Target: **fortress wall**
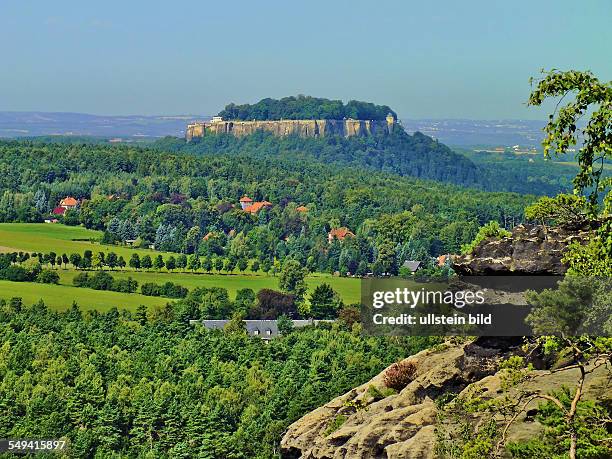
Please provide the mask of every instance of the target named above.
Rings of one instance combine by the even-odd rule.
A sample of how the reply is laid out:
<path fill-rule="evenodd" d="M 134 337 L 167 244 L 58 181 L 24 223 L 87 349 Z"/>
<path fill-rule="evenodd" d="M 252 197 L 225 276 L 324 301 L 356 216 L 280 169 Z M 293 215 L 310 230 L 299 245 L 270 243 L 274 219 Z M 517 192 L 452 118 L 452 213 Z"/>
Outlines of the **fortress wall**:
<path fill-rule="evenodd" d="M 358 120 L 348 119 L 346 120 L 289 120 L 267 121 L 233 121 L 199 122 L 188 124 L 185 136 L 187 141 L 197 137 L 202 137 L 208 133 L 219 134 L 226 133 L 241 136 L 249 135 L 261 130 L 268 132 L 280 137 L 287 136 L 295 134 L 302 137 L 316 137 L 334 135 L 345 137 L 358 136 L 366 136 L 389 133 L 393 130 L 394 124 L 384 120 Z"/>

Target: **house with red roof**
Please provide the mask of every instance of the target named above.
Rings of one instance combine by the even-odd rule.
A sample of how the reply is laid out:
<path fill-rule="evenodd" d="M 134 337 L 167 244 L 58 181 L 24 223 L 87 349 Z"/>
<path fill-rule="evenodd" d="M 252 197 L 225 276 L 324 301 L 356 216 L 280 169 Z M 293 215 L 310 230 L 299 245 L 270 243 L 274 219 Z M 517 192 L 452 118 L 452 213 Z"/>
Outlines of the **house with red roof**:
<path fill-rule="evenodd" d="M 450 262 L 450 255 L 448 254 L 444 254 L 437 257 L 437 265 L 440 267 L 444 266 L 448 263 L 446 262 Z"/>
<path fill-rule="evenodd" d="M 245 209 L 245 211 L 254 214 L 265 208 L 270 208 L 274 205 L 270 202 L 266 201 L 262 201 L 260 202 L 255 202 L 250 206 Z"/>
<path fill-rule="evenodd" d="M 63 216 L 65 213 L 67 209 L 63 207 L 57 206 L 59 207 L 54 208 L 51 213 L 56 216 Z"/>
<path fill-rule="evenodd" d="M 260 201 L 256 202 L 247 196 L 243 196 L 240 200 L 240 204 L 243 211 L 253 214 L 257 213 L 261 210 L 265 208 L 270 208 L 274 205 L 268 201 Z"/>
<path fill-rule="evenodd" d="M 246 210 L 253 205 L 253 200 L 247 196 L 245 195 L 239 200 L 242 210 Z"/>
<path fill-rule="evenodd" d="M 78 206 L 79 202 L 78 200 L 73 197 L 69 196 L 61 200 L 58 206 L 68 210 L 69 209 L 74 209 Z"/>
<path fill-rule="evenodd" d="M 328 234 L 328 242 L 331 243 L 336 239 L 340 241 L 344 241 L 343 240 L 348 237 L 353 237 L 356 235 L 347 228 L 345 227 L 339 227 L 341 228 L 336 228 L 331 230 Z"/>
<path fill-rule="evenodd" d="M 300 206 L 296 208 L 296 211 L 299 212 L 304 213 L 308 212 L 308 208 L 304 206 Z"/>

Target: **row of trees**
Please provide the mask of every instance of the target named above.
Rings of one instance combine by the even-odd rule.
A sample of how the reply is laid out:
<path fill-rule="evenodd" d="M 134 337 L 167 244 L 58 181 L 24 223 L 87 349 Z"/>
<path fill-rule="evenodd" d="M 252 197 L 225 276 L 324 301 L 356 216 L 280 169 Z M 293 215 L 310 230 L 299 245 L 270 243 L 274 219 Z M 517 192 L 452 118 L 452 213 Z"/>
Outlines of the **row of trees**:
<path fill-rule="evenodd" d="M 247 289 L 238 292 L 237 303 L 244 304 L 238 311 L 252 318 L 270 318 L 275 319 L 284 314 L 293 317 L 324 319 L 334 319 L 344 305 L 336 292 L 327 284 L 318 285 L 306 302 L 307 287 L 305 280 L 308 270 L 302 267 L 298 261 L 289 259 L 279 269 L 279 292 L 267 290 L 259 296 L 256 305 L 253 290 Z M 29 253 L 15 252 L 0 255 L 0 279 L 15 281 L 37 281 L 49 283 L 59 283 L 59 276 L 55 270 L 43 269 L 41 263 L 36 260 L 50 263 L 57 258 L 53 253 L 45 255 L 36 253 L 32 258 Z M 73 286 L 130 293 L 136 293 L 139 283 L 130 277 L 126 279 L 115 279 L 109 272 L 99 270 L 91 275 L 87 272 L 78 273 L 73 280 Z M 197 288 L 194 294 L 196 303 L 201 304 L 203 292 L 213 291 L 219 293 L 208 297 L 213 304 L 214 314 L 204 314 L 203 318 L 229 319 L 235 311 L 226 289 L 219 288 L 211 290 Z M 172 298 L 185 298 L 189 292 L 186 288 L 170 282 L 164 284 L 146 283 L 141 286 L 141 294 L 151 296 L 162 296 Z M 115 267 L 105 263 L 114 258 L 109 254 L 100 253 L 94 254 L 88 250 L 82 256 L 75 254 L 61 256 L 58 258 L 74 261 L 77 268 L 97 266 L 101 268 L 105 266 Z M 157 269 L 174 265 L 168 262 L 175 257 L 169 257 L 165 262 L 159 254 L 154 260 L 162 260 L 154 265 Z M 130 266 L 135 269 L 142 269 L 139 256 L 135 253 L 130 259 Z M 226 261 L 223 265 L 219 264 L 219 269 L 233 269 L 234 264 Z M 193 319 L 201 317 L 199 305 L 194 311 Z M 196 255 L 190 255 L 189 260 L 199 259 Z M 250 303 L 246 306 L 245 298 L 249 298 Z M 212 264 L 204 263 L 212 270 Z M 144 259 L 150 261 L 150 257 L 145 255 Z M 188 262 L 184 267 L 190 267 Z"/>
<path fill-rule="evenodd" d="M 277 261 L 273 263 L 270 259 L 258 260 L 249 260 L 245 258 L 237 259 L 233 257 L 202 257 L 196 254 L 187 255 L 183 254 L 174 255 L 146 254 L 141 257 L 137 252 L 133 253 L 126 262 L 123 256 L 118 255 L 114 252 L 94 252 L 86 249 L 82 254 L 75 252 L 68 254 L 64 253 L 59 255 L 54 252 L 45 253 L 11 252 L 6 255 L 11 263 L 25 264 L 34 262 L 53 268 L 67 268 L 68 264 L 77 269 L 123 269 L 127 267 L 137 270 L 158 271 L 166 270 L 170 271 L 179 270 L 195 272 L 233 272 L 237 270 L 243 272 L 248 269 L 252 272 L 277 273 L 281 264 Z"/>

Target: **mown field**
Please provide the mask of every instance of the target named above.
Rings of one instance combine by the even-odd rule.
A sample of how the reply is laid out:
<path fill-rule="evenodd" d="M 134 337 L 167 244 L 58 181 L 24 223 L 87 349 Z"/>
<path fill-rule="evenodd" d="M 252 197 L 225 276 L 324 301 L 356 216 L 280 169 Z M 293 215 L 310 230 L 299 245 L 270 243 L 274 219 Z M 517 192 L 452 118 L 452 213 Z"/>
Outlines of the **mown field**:
<path fill-rule="evenodd" d="M 100 291 L 63 285 L 54 285 L 24 282 L 13 282 L 0 280 L 0 299 L 10 299 L 14 297 L 20 297 L 27 306 L 42 300 L 50 308 L 56 310 L 64 310 L 70 308 L 74 301 L 84 310 L 97 310 L 103 312 L 115 307 L 135 311 L 140 304 L 149 307 L 165 305 L 169 300 L 165 298 L 143 296 L 139 294 L 131 294 L 107 291 Z"/>
<path fill-rule="evenodd" d="M 58 254 L 64 253 L 69 254 L 74 252 L 82 254 L 86 250 L 91 250 L 95 252 L 114 252 L 127 260 L 135 252 L 142 256 L 147 254 L 151 255 L 159 253 L 148 249 L 138 249 L 122 246 L 103 245 L 98 242 L 102 236 L 102 232 L 79 227 L 68 226 L 60 224 L 16 223 L 0 223 L 0 252 L 26 251 L 47 253 L 52 251 Z M 163 253 L 164 259 L 172 253 Z"/>
<path fill-rule="evenodd" d="M 71 269 L 56 269 L 60 276 L 60 285 L 51 285 L 35 283 L 0 281 L 0 299 L 9 299 L 13 297 L 22 297 L 25 304 L 32 304 L 42 299 L 50 308 L 61 310 L 69 308 L 75 300 L 82 309 L 108 310 L 113 307 L 134 310 L 140 305 L 153 306 L 162 305 L 171 300 L 163 298 L 143 296 L 137 293 L 131 294 L 72 287 L 72 280 L 79 271 Z M 108 271 L 116 278 L 132 277 L 141 285 L 146 282 L 163 283 L 169 281 L 179 284 L 191 290 L 196 287 L 222 287 L 227 289 L 232 300 L 240 288 L 251 288 L 256 292 L 263 288 L 278 289 L 278 278 L 270 275 L 216 274 L 167 273 L 127 271 Z M 328 275 L 314 275 L 308 277 L 306 281 L 310 292 L 318 285 L 325 282 L 330 284 L 347 304 L 360 302 L 360 284 L 358 279 L 333 277 Z"/>
<path fill-rule="evenodd" d="M 72 281 L 79 271 L 72 269 L 55 268 L 60 276 L 60 285 L 53 285 L 0 281 L 0 299 L 7 299 L 21 296 L 27 305 L 43 299 L 50 308 L 62 310 L 70 307 L 75 300 L 82 309 L 107 310 L 112 307 L 134 310 L 140 305 L 153 306 L 162 305 L 171 300 L 140 295 L 72 287 Z M 127 259 L 136 251 L 141 255 L 159 253 L 150 250 L 104 245 L 88 240 L 95 240 L 101 237 L 101 233 L 83 228 L 49 224 L 0 224 L 0 251 L 16 251 L 70 253 L 75 252 L 81 253 L 86 250 L 109 252 L 113 251 Z M 244 288 L 251 288 L 256 292 L 263 288 L 278 289 L 278 277 L 261 273 L 234 274 L 173 272 L 157 272 L 135 271 L 128 268 L 122 271 L 107 271 L 117 278 L 133 277 L 141 285 L 146 282 L 162 283 L 170 281 L 190 289 L 198 287 L 219 287 L 226 288 L 231 298 L 235 297 L 237 291 Z M 347 304 L 360 302 L 360 280 L 353 278 L 340 278 L 325 274 L 313 274 L 306 279 L 309 291 L 324 282 L 329 283 Z M 171 255 L 167 252 L 164 257 Z"/>

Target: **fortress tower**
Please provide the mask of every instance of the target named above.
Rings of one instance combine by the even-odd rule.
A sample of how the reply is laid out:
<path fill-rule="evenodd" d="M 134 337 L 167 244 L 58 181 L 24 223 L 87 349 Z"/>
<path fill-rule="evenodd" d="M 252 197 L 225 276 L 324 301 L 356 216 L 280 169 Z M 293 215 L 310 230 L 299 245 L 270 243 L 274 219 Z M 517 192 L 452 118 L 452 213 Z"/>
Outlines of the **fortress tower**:
<path fill-rule="evenodd" d="M 394 116 L 390 113 L 388 113 L 387 117 L 386 115 L 387 128 L 389 133 L 392 133 L 394 128 L 395 120 Z"/>

